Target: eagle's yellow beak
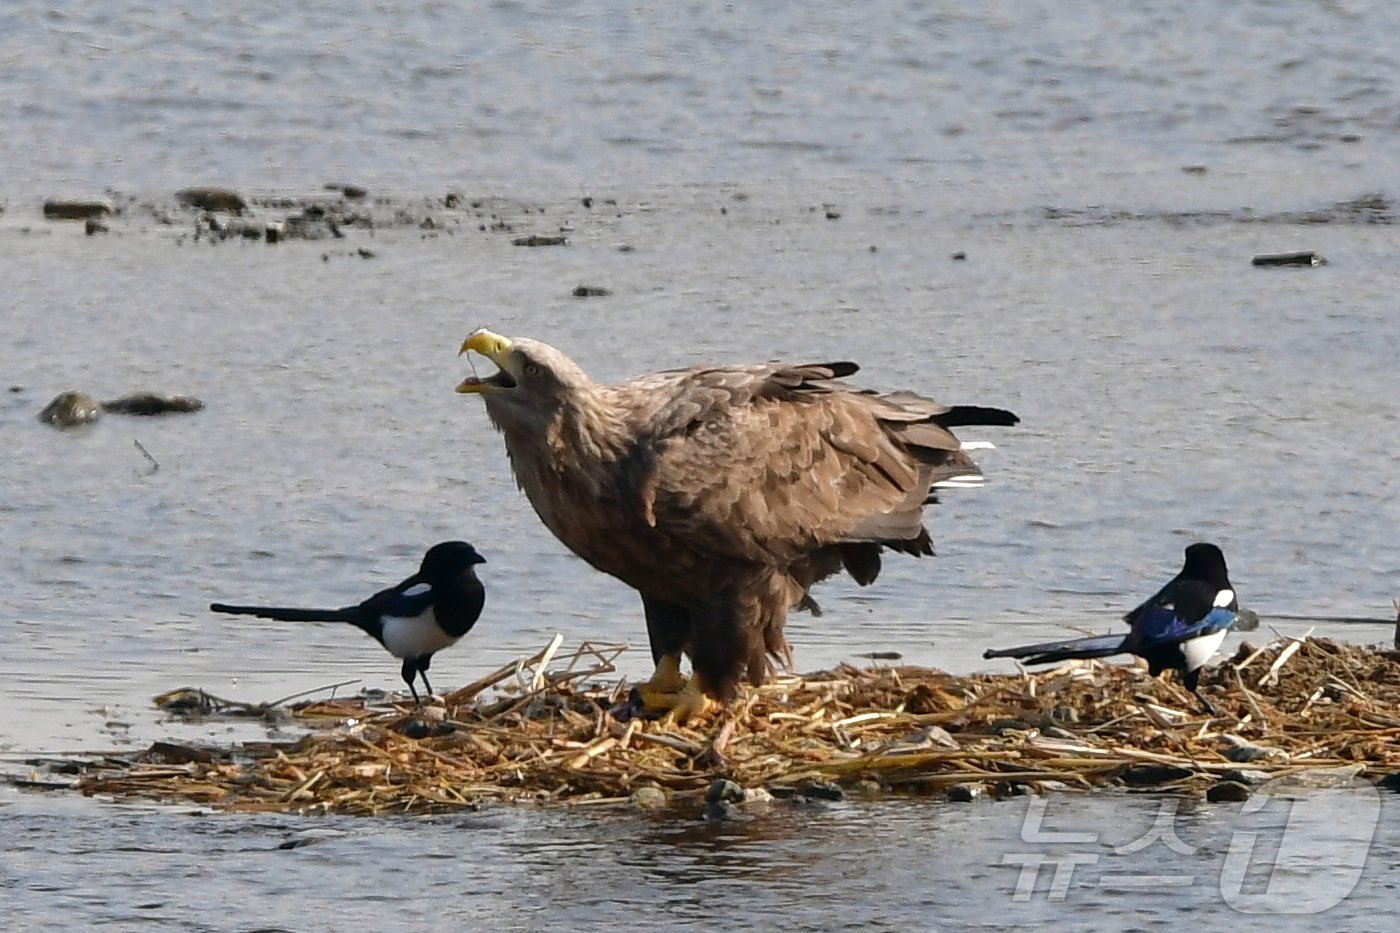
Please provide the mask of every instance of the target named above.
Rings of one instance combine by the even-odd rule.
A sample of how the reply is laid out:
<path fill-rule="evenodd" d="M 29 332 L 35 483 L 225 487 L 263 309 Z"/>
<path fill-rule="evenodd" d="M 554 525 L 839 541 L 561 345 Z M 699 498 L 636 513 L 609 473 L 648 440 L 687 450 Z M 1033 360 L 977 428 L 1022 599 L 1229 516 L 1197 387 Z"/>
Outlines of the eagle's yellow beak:
<path fill-rule="evenodd" d="M 509 339 L 485 329 L 478 329 L 469 335 L 460 347 L 459 356 L 463 355 L 470 351 L 474 351 L 486 357 L 504 371 L 503 358 L 513 345 Z M 470 394 L 478 394 L 488 391 L 493 387 L 489 383 L 473 375 L 465 378 L 456 388 L 457 393 Z"/>

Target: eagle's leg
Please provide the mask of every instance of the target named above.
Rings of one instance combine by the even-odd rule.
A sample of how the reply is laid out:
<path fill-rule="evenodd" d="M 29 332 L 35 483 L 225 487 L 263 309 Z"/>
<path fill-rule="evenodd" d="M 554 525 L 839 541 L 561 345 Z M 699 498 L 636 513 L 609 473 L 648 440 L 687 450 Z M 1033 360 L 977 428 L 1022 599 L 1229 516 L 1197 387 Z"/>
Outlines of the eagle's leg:
<path fill-rule="evenodd" d="M 690 612 L 684 607 L 642 595 L 649 640 L 655 666 L 655 671 L 649 680 L 633 688 L 633 705 L 641 714 L 658 714 L 674 707 L 687 682 L 680 669 L 683 648 L 690 633 Z"/>
<path fill-rule="evenodd" d="M 635 705 L 644 713 L 658 713 L 673 707 L 687 684 L 687 679 L 681 674 L 680 667 L 681 654 L 662 654 L 657 662 L 655 671 L 650 679 L 633 687 Z"/>

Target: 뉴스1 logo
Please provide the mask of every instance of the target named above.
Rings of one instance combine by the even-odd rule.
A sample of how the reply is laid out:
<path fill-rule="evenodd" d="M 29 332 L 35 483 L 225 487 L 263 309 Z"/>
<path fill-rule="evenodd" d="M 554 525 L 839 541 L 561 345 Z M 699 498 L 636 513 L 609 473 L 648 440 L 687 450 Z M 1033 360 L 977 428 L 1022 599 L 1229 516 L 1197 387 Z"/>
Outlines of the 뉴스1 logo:
<path fill-rule="evenodd" d="M 1019 836 L 1027 850 L 1004 854 L 1001 864 L 1017 869 L 1011 900 L 1026 903 L 1040 891 L 1053 902 L 1072 898 L 1074 891 L 1153 890 L 1213 885 L 1228 906 L 1244 914 L 1316 914 L 1338 905 L 1354 890 L 1363 871 L 1381 812 L 1381 794 L 1375 786 L 1357 777 L 1358 767 L 1298 773 L 1266 782 L 1235 810 L 1224 803 L 1184 816 L 1180 797 L 1158 797 L 1154 816 L 1138 836 L 1113 846 L 1106 833 L 1050 827 L 1048 814 L 1057 797 L 1030 798 Z M 1228 845 L 1198 846 L 1187 840 L 1210 827 L 1216 816 L 1227 824 L 1217 829 L 1228 836 Z"/>

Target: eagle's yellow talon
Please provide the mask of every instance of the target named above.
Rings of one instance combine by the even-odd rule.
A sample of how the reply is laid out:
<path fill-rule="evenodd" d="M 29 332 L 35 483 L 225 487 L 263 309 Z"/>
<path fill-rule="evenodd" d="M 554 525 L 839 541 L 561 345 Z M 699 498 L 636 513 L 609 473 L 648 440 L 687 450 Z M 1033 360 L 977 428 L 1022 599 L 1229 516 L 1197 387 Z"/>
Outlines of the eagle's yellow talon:
<path fill-rule="evenodd" d="M 698 677 L 692 677 L 676 697 L 675 702 L 660 722 L 664 729 L 685 724 L 691 719 L 705 716 L 719 705 L 707 696 L 698 682 Z"/>

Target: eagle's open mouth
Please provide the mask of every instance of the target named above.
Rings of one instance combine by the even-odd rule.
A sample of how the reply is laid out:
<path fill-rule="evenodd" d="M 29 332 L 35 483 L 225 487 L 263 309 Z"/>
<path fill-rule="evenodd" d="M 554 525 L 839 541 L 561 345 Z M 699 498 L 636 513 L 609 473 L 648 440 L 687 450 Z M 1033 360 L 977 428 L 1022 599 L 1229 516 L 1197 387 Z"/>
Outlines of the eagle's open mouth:
<path fill-rule="evenodd" d="M 505 370 L 498 370 L 495 374 L 483 379 L 474 374 L 463 379 L 456 388 L 459 393 L 466 393 L 479 392 L 486 388 L 507 389 L 515 388 L 517 384 L 515 379 Z"/>
<path fill-rule="evenodd" d="M 514 389 L 517 385 L 516 378 L 506 369 L 505 360 L 511 348 L 511 341 L 482 328 L 472 333 L 461 346 L 459 355 L 466 355 L 474 373 L 461 381 L 456 388 L 457 392 L 467 394 L 499 389 Z M 470 355 L 471 351 L 481 354 L 497 366 L 498 371 L 484 379 L 475 374 L 475 365 Z"/>

